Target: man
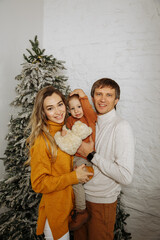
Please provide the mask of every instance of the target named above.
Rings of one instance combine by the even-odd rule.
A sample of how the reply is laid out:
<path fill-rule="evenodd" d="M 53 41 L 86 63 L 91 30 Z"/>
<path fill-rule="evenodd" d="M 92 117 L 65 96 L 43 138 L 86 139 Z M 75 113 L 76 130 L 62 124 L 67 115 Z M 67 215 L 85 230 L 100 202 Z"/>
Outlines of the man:
<path fill-rule="evenodd" d="M 85 184 L 85 190 L 87 202 L 87 209 L 91 217 L 89 221 L 80 229 L 74 232 L 74 240 L 113 240 L 115 234 L 113 234 L 116 215 L 117 198 L 121 190 L 121 184 L 126 185 L 131 183 L 134 169 L 134 140 L 131 128 L 128 122 L 119 117 L 116 112 L 116 106 L 120 98 L 120 89 L 118 84 L 113 79 L 104 78 L 95 82 L 92 87 L 91 92 L 92 100 L 98 115 L 96 129 L 95 152 L 94 149 L 94 145 L 92 140 L 88 143 L 83 142 L 78 152 L 94 164 L 94 176 L 89 182 Z"/>

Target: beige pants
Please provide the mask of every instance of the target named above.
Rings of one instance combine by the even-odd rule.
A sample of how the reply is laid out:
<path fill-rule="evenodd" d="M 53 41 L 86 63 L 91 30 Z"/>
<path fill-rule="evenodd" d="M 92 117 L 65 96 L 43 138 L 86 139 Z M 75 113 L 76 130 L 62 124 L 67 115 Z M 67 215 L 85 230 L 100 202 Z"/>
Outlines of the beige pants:
<path fill-rule="evenodd" d="M 83 185 L 84 184 L 79 183 L 77 184 L 76 184 L 72 186 L 74 191 L 75 199 L 75 206 L 77 210 L 82 210 L 86 209 L 86 205 L 85 192 Z M 84 164 L 89 167 L 92 166 L 92 163 L 83 158 L 75 156 L 73 162 L 73 167 L 79 166 L 83 164 Z"/>

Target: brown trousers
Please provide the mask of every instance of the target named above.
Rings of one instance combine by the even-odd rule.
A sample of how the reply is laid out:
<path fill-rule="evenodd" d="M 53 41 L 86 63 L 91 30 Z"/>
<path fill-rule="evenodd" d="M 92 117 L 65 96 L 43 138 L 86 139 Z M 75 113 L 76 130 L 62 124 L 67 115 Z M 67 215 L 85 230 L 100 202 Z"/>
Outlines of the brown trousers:
<path fill-rule="evenodd" d="M 87 209 L 91 217 L 89 221 L 84 225 L 83 224 L 82 228 L 74 232 L 74 240 L 113 240 L 114 238 L 114 226 L 116 218 L 116 211 L 117 201 L 113 203 L 109 204 L 105 204 L 93 203 L 87 201 Z"/>

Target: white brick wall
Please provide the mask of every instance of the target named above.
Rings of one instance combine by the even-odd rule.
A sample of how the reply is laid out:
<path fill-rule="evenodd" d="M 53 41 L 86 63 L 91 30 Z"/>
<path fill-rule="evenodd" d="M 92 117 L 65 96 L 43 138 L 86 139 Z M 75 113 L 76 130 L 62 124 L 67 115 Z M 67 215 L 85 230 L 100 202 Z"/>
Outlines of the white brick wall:
<path fill-rule="evenodd" d="M 123 117 L 129 121 L 133 128 L 136 139 L 136 148 L 135 171 L 133 183 L 124 189 L 124 200 L 127 210 L 131 215 L 128 219 L 127 224 L 127 228 L 132 234 L 133 240 L 160 240 L 160 167 L 159 161 L 160 151 L 160 142 L 160 0 L 90 0 L 61 0 L 44 0 L 44 35 L 43 39 L 46 52 L 51 53 L 58 59 L 65 60 L 67 69 L 66 74 L 69 78 L 69 83 L 72 89 L 77 88 L 83 88 L 89 96 L 90 88 L 94 81 L 102 77 L 110 77 L 116 80 L 121 86 L 121 99 L 118 105 L 118 111 Z"/>

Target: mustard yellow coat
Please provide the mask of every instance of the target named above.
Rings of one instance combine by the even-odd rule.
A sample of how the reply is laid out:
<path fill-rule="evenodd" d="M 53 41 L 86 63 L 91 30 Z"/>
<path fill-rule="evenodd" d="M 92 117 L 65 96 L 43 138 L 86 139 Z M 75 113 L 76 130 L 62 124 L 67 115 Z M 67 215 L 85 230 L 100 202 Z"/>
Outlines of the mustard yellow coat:
<path fill-rule="evenodd" d="M 73 160 L 71 156 L 63 152 L 58 148 L 57 157 L 54 163 L 51 160 L 51 156 L 50 154 L 43 136 L 39 136 L 36 140 L 30 152 L 31 154 L 31 182 L 33 190 L 38 193 L 42 193 L 42 198 L 39 207 L 39 212 L 37 224 L 37 236 L 43 233 L 45 222 L 47 217 L 54 239 L 56 240 L 62 237 L 68 230 L 68 226 L 69 214 L 73 207 L 73 194 L 72 185 L 79 183 L 75 171 L 72 171 L 72 160 Z M 56 132 L 61 130 L 63 124 L 58 124 L 48 121 L 49 125 L 49 130 L 53 137 Z"/>

